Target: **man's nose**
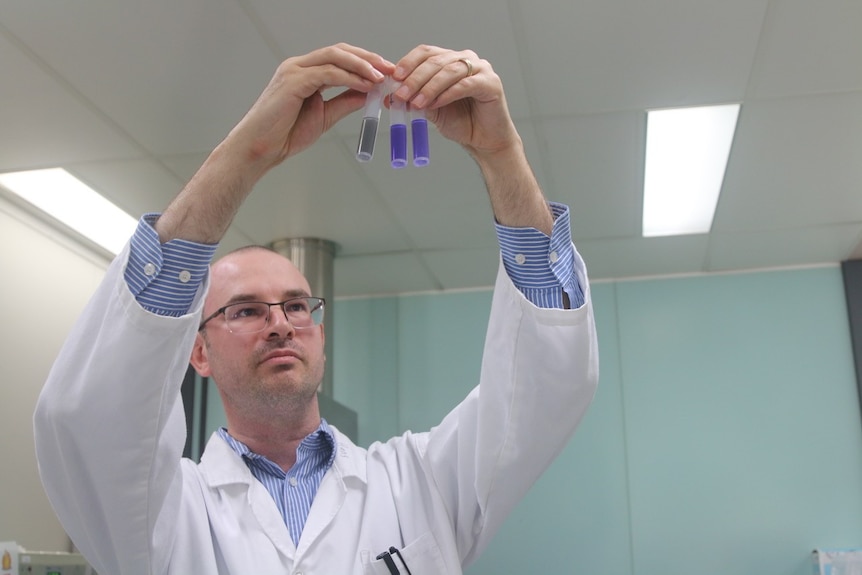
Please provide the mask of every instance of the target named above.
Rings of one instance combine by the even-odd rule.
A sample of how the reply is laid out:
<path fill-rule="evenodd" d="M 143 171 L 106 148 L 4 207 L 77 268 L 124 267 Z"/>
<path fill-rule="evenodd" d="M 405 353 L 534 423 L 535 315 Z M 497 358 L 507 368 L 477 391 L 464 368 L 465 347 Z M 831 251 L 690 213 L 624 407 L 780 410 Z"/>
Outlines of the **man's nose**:
<path fill-rule="evenodd" d="M 283 306 L 279 305 L 270 307 L 269 322 L 267 328 L 271 336 L 284 337 L 293 336 L 296 329 L 288 318 Z"/>

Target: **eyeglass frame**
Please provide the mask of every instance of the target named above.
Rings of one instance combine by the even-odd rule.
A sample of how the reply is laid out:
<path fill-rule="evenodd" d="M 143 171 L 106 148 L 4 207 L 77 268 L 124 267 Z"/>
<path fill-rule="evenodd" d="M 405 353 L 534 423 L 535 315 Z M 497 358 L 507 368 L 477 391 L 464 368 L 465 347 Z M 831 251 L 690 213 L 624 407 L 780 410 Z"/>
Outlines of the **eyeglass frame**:
<path fill-rule="evenodd" d="M 271 306 L 280 306 L 284 314 L 286 319 L 294 329 L 307 329 L 321 325 L 323 321 L 323 316 L 319 322 L 314 323 L 312 315 L 312 325 L 308 326 L 296 326 L 291 321 L 286 310 L 285 305 L 290 302 L 298 300 L 316 300 L 320 303 L 314 306 L 308 306 L 311 308 L 310 315 L 319 308 L 323 310 L 325 315 L 325 298 L 314 296 L 294 296 L 280 302 L 276 302 L 272 303 L 268 302 L 251 300 L 247 301 L 235 301 L 227 304 L 221 307 L 202 321 L 198 329 L 199 332 L 205 328 L 207 323 L 221 314 L 225 319 L 225 325 L 230 333 L 258 333 L 266 328 L 269 324 L 272 315 L 271 310 Z M 263 327 L 255 331 L 243 332 L 234 332 L 228 326 L 228 322 L 224 313 L 228 307 L 244 304 L 262 304 L 267 305 L 267 315 Z"/>

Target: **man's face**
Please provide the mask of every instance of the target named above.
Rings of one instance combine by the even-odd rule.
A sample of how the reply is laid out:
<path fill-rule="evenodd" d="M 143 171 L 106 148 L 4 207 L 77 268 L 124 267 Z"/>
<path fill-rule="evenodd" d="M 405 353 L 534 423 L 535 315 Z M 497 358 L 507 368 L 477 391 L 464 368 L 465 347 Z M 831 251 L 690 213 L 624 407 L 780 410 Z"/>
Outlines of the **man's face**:
<path fill-rule="evenodd" d="M 215 380 L 227 409 L 253 416 L 271 408 L 294 407 L 313 396 L 322 380 L 324 369 L 324 334 L 322 325 L 299 329 L 292 326 L 279 306 L 271 306 L 268 325 L 257 333 L 233 333 L 228 330 L 222 314 L 212 319 L 198 336 L 192 355 L 192 363 L 201 375 Z M 311 295 L 309 285 L 297 268 L 286 258 L 268 250 L 254 249 L 230 254 L 214 264 L 211 271 L 210 288 L 204 307 L 203 317 L 207 317 L 222 306 L 239 301 L 279 302 L 293 297 Z"/>

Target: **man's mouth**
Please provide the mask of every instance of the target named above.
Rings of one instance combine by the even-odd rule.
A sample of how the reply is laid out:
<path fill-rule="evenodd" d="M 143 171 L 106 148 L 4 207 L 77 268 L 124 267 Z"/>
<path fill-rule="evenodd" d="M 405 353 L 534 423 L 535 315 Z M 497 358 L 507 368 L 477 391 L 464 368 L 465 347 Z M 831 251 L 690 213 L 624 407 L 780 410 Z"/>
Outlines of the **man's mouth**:
<path fill-rule="evenodd" d="M 261 363 L 279 364 L 294 363 L 300 361 L 301 359 L 300 355 L 295 351 L 291 349 L 278 349 L 266 353 L 262 358 Z"/>

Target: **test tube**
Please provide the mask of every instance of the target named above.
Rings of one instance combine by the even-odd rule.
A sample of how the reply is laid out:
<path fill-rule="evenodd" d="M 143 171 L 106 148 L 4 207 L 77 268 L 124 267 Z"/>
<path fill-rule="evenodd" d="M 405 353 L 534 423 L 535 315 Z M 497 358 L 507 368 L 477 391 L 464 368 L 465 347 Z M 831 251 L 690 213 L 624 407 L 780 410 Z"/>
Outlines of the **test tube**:
<path fill-rule="evenodd" d="M 390 97 L 390 108 L 389 112 L 390 118 L 391 167 L 396 168 L 402 168 L 407 166 L 407 144 L 406 103 L 402 101 L 394 99 Z"/>
<path fill-rule="evenodd" d="M 388 82 L 381 82 L 368 92 L 366 99 L 361 128 L 356 155 L 357 159 L 361 162 L 367 162 L 371 160 L 373 156 L 375 145 L 385 87 Z"/>
<path fill-rule="evenodd" d="M 429 149 L 428 128 L 424 110 L 411 108 L 411 129 L 413 153 L 413 165 L 419 167 L 428 165 L 430 161 Z"/>

